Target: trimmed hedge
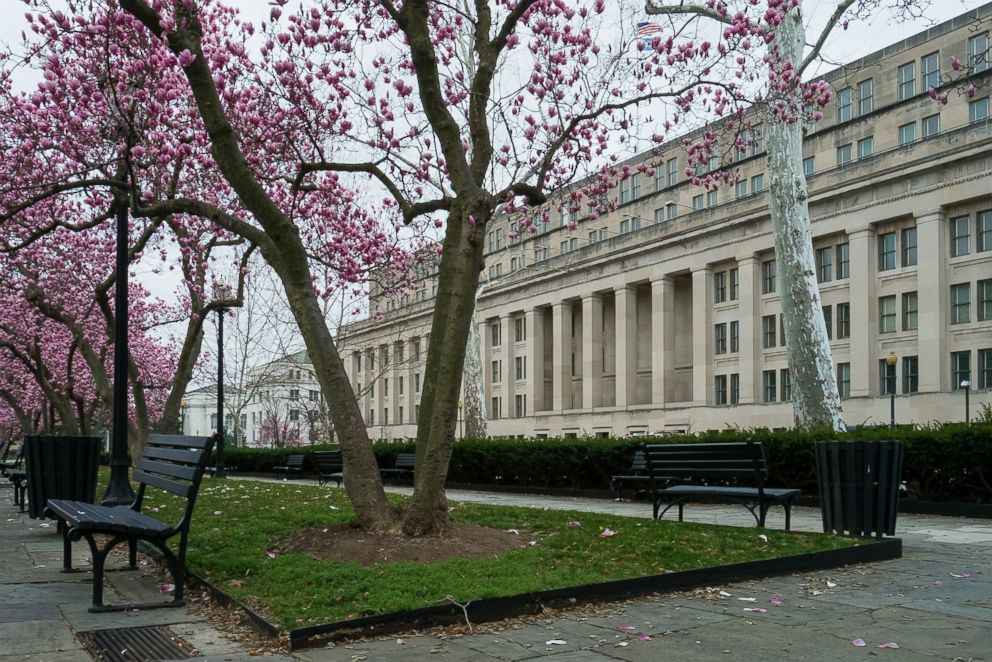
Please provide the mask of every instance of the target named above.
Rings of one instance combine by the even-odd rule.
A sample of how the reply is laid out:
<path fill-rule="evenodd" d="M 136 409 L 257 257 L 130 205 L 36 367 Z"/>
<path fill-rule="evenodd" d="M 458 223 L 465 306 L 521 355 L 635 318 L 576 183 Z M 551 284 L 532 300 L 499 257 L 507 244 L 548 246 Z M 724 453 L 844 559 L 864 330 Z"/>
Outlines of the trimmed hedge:
<path fill-rule="evenodd" d="M 699 443 L 753 439 L 763 442 L 769 467 L 769 485 L 799 488 L 809 495 L 816 494 L 816 477 L 813 443 L 822 439 L 893 439 L 906 441 L 903 477 L 907 489 L 904 498 L 932 501 L 992 503 L 992 423 L 968 424 L 958 423 L 919 428 L 905 427 L 873 427 L 840 434 L 828 430 L 810 431 L 754 429 L 740 430 L 736 429 L 662 438 L 641 437 L 636 439 L 597 438 L 564 438 L 533 440 L 499 439 L 466 439 L 455 442 L 448 477 L 450 483 L 478 485 L 499 485 L 548 489 L 608 490 L 611 475 L 628 473 L 634 453 L 641 443 Z M 242 471 L 263 472 L 282 464 L 290 454 L 332 448 L 331 446 L 273 449 L 227 449 L 226 462 Z M 392 466 L 396 453 L 414 451 L 413 442 L 403 443 L 376 443 L 373 447 L 381 467 Z"/>

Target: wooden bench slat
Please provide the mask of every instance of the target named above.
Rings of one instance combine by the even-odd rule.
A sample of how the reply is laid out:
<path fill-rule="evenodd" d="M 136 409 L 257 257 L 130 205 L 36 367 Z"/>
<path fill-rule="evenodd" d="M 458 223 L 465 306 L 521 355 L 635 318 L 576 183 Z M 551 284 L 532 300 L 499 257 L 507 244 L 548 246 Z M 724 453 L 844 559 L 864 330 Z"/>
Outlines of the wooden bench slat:
<path fill-rule="evenodd" d="M 182 447 L 196 449 L 202 451 L 204 448 L 203 437 L 199 437 L 178 435 L 171 435 L 153 434 L 149 436 L 149 446 Z"/>
<path fill-rule="evenodd" d="M 203 451 L 194 451 L 189 449 L 164 447 L 158 446 L 150 446 L 145 449 L 142 457 L 157 459 L 168 460 L 174 462 L 191 466 L 197 466 Z"/>
<path fill-rule="evenodd" d="M 173 478 L 177 478 L 185 480 L 192 480 L 195 476 L 198 467 L 144 459 L 139 462 L 139 469 L 143 471 Z"/>
<path fill-rule="evenodd" d="M 133 477 L 135 481 L 147 484 L 172 493 L 184 498 L 188 498 L 192 492 L 194 488 L 193 484 L 183 483 L 139 470 L 134 472 Z"/>

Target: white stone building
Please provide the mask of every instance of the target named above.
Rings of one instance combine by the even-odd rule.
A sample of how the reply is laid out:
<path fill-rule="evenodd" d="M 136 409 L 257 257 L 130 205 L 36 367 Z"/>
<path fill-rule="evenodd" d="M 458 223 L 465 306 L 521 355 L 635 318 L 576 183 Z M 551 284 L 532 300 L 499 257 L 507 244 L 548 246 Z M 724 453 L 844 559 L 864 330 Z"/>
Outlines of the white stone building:
<path fill-rule="evenodd" d="M 719 167 L 740 168 L 738 183 L 709 192 L 688 182 L 680 140 L 628 162 L 650 160 L 655 176 L 634 175 L 616 185 L 616 210 L 592 223 L 552 204 L 552 220 L 537 233 L 509 242 L 514 217 L 494 221 L 488 236 L 487 286 L 477 305 L 490 436 L 606 435 L 792 424 L 792 410 L 765 187 L 765 159 L 759 139 L 746 153 L 734 152 Z M 819 282 L 847 423 L 888 423 L 893 388 L 897 423 L 963 420 L 967 382 L 972 417 L 992 401 L 992 128 L 990 122 L 989 4 L 825 75 L 836 95 L 804 145 Z M 428 278 L 414 294 L 399 300 L 373 296 L 375 318 L 347 326 L 343 353 L 372 437 L 396 439 L 414 437 L 434 290 Z M 950 103 L 941 106 L 926 93 L 950 78 L 952 56 L 968 66 L 978 94 L 971 98 L 952 92 Z"/>

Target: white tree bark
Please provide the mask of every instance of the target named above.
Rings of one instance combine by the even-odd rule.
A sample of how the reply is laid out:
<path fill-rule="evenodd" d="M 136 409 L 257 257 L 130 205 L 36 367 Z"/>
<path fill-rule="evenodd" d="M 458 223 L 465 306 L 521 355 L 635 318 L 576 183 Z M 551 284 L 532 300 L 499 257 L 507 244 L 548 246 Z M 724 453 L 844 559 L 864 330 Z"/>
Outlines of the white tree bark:
<path fill-rule="evenodd" d="M 769 112 L 767 138 L 770 207 L 788 361 L 791 377 L 795 424 L 801 428 L 828 426 L 836 430 L 845 428 L 817 281 L 808 202 L 808 191 L 802 163 L 803 130 L 801 115 L 801 88 L 790 85 L 781 98 L 788 108 L 785 120 Z M 795 71 L 802 61 L 805 39 L 800 8 L 796 7 L 789 12 L 777 29 L 775 42 L 780 49 L 783 62 L 791 62 Z M 769 109 L 776 102 L 769 99 Z"/>
<path fill-rule="evenodd" d="M 469 334 L 466 346 L 466 354 L 463 375 L 463 404 L 462 413 L 464 424 L 464 436 L 468 438 L 475 438 L 479 439 L 487 437 L 487 413 L 484 388 L 483 373 L 483 367 L 481 363 L 481 342 L 476 315 L 478 308 L 478 301 L 486 288 L 486 284 L 480 284 L 476 294 L 476 300 Z"/>

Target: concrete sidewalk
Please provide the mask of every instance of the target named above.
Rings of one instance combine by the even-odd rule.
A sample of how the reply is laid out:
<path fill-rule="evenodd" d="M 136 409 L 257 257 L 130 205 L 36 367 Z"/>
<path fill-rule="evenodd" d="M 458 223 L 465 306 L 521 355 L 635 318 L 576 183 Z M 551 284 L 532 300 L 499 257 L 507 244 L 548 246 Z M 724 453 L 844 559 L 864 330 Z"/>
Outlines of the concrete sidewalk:
<path fill-rule="evenodd" d="M 321 662 L 327 660 L 520 660 L 543 657 L 579 661 L 687 659 L 838 660 L 884 656 L 924 660 L 992 660 L 992 521 L 902 514 L 897 529 L 904 542 L 904 559 L 801 576 L 785 576 L 716 587 L 690 594 L 654 596 L 577 611 L 556 617 L 522 619 L 499 629 L 488 623 L 485 634 L 466 634 L 397 637 L 300 651 L 266 659 Z M 90 574 L 61 574 L 61 544 L 53 525 L 29 519 L 15 511 L 6 492 L 0 496 L 0 660 L 90 660 L 77 636 L 104 630 L 168 625 L 167 635 L 182 638 L 209 660 L 249 659 L 248 649 L 212 627 L 205 616 L 192 608 L 89 614 Z M 604 512 L 649 518 L 648 504 L 538 496 L 449 491 L 449 499 L 543 508 Z M 108 600 L 161 600 L 157 579 L 139 572 L 109 572 Z M 752 518 L 740 507 L 689 505 L 686 510 L 687 520 L 754 527 Z M 799 508 L 793 514 L 794 530 L 820 530 L 818 510 Z M 88 548 L 78 543 L 78 567 L 86 568 Z M 781 528 L 781 509 L 769 517 L 769 527 Z M 899 648 L 878 648 L 894 642 Z"/>

